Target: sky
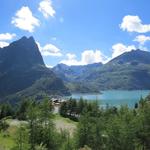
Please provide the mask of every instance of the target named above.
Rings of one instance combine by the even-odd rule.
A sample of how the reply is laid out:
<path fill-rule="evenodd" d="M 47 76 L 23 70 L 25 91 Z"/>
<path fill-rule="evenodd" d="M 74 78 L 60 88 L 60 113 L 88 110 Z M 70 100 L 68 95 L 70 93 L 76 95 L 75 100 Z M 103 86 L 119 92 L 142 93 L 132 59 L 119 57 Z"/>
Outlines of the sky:
<path fill-rule="evenodd" d="M 105 63 L 125 52 L 138 49 L 150 51 L 150 15 L 149 17 L 150 4 L 150 0 L 1 0 L 0 18 L 0 47 L 8 46 L 12 42 L 24 36 L 28 37 L 33 36 L 39 48 L 44 60 L 45 64 L 49 67 L 55 66 L 59 63 L 63 63 L 69 65 L 83 65 L 100 62 Z"/>

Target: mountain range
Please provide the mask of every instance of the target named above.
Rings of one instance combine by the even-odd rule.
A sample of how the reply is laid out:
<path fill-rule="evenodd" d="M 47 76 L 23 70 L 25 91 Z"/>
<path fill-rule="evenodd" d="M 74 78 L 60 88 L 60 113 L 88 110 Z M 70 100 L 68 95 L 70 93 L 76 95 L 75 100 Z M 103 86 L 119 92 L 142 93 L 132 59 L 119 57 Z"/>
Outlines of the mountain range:
<path fill-rule="evenodd" d="M 0 49 L 0 101 L 4 101 L 6 100 L 13 101 L 18 101 L 24 98 L 33 97 L 39 100 L 46 96 L 57 95 L 69 95 L 73 92 L 88 93 L 95 93 L 99 92 L 103 90 L 109 90 L 113 89 L 118 90 L 139 90 L 150 89 L 150 52 L 146 51 L 139 50 L 133 50 L 129 52 L 126 52 L 119 56 L 111 60 L 107 64 L 97 63 L 80 66 L 68 66 L 64 64 L 59 64 L 54 67 L 50 69 L 45 66 L 44 62 L 38 47 L 33 37 L 26 38 L 25 36 L 20 39 L 12 43 L 8 46 Z"/>
<path fill-rule="evenodd" d="M 43 59 L 36 43 L 33 37 L 22 37 L 22 38 L 16 41 L 11 43 L 8 47 L 0 48 L 0 101 L 8 100 L 17 101 L 23 98 L 30 97 L 34 97 L 37 99 L 39 99 L 47 95 L 66 95 L 70 94 L 68 89 L 65 86 L 62 80 L 55 75 L 52 70 L 51 70 L 45 66 Z"/>
<path fill-rule="evenodd" d="M 119 56 L 109 61 L 108 63 L 104 64 L 99 63 L 82 66 L 68 66 L 63 64 L 59 64 L 52 69 L 55 73 L 59 77 L 63 80 L 71 92 L 79 92 L 83 93 L 92 92 L 99 92 L 102 90 L 112 90 L 110 89 L 119 90 L 139 90 L 150 89 L 150 52 L 137 49 L 138 50 L 133 50 L 129 52 L 126 52 Z"/>

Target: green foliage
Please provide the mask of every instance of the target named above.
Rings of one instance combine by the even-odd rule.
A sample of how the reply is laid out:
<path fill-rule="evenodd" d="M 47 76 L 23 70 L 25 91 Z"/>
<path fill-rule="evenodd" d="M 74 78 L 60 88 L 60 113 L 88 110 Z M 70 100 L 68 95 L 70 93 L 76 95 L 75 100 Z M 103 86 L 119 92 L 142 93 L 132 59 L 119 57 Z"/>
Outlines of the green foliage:
<path fill-rule="evenodd" d="M 2 103 L 0 106 L 0 119 L 10 116 L 14 116 L 14 111 L 12 106 L 8 103 Z"/>
<path fill-rule="evenodd" d="M 0 122 L 0 132 L 3 131 L 5 131 L 9 126 L 9 125 L 6 121 L 5 119 L 1 119 Z"/>
<path fill-rule="evenodd" d="M 99 110 L 99 106 L 97 102 L 98 101 L 92 102 L 87 102 L 87 101 L 82 99 L 81 97 L 79 101 L 78 101 L 74 99 L 70 98 L 69 100 L 62 103 L 60 107 L 60 111 L 59 109 L 60 115 L 64 116 L 62 117 L 67 117 L 73 120 L 78 121 L 78 119 L 82 113 L 88 112 L 96 115 L 97 111 Z"/>
<path fill-rule="evenodd" d="M 24 100 L 20 102 L 18 106 L 17 112 L 16 113 L 16 117 L 20 120 L 26 120 L 27 118 L 27 112 L 30 105 L 30 101 L 28 100 Z"/>
<path fill-rule="evenodd" d="M 74 146 L 73 142 L 70 137 L 69 134 L 65 137 L 65 141 L 64 141 L 62 146 L 61 146 L 60 150 L 74 150 Z"/>
<path fill-rule="evenodd" d="M 18 128 L 18 129 L 16 133 L 15 141 L 16 145 L 11 149 L 13 150 L 28 150 L 29 148 L 29 140 L 28 131 L 26 127 L 22 125 Z"/>
<path fill-rule="evenodd" d="M 103 144 L 104 139 L 103 135 L 104 131 L 104 121 L 102 117 L 100 115 L 100 111 L 96 102 L 95 103 L 91 103 L 88 105 L 86 107 L 79 120 L 79 122 L 76 135 L 77 142 L 76 144 L 77 148 L 84 147 L 86 145 L 87 145 L 93 149 L 95 150 L 99 150 L 103 149 L 104 145 Z"/>
<path fill-rule="evenodd" d="M 130 110 L 126 107 L 121 107 L 117 114 L 118 115 L 115 115 L 110 118 L 109 119 L 106 128 L 106 134 L 108 137 L 107 136 L 108 147 L 112 149 L 113 150 L 124 150 L 125 147 L 127 150 L 135 149 L 136 148 L 135 144 L 135 140 L 134 142 L 136 136 L 135 133 L 135 125 L 134 127 L 135 122 L 134 122 L 136 118 L 134 117 L 136 117 L 133 112 L 134 111 Z"/>
<path fill-rule="evenodd" d="M 96 103 L 91 104 L 86 106 L 79 119 L 79 122 L 75 138 L 76 140 L 76 148 L 80 148 L 85 146 L 86 145 L 92 149 L 95 150 L 145 150 L 149 150 L 150 148 L 150 104 L 148 100 L 143 100 L 139 102 L 139 107 L 134 110 L 130 109 L 126 106 L 122 106 L 120 109 L 112 108 L 101 109 L 97 108 L 97 107 Z"/>
<path fill-rule="evenodd" d="M 146 149 L 146 150 L 150 149 L 150 106 L 149 99 L 147 99 L 149 100 L 144 102 L 143 100 L 141 107 L 140 105 L 140 109 L 138 109 L 137 113 L 138 113 L 136 128 L 136 129 L 137 142 L 138 140 L 137 144 L 139 145 L 140 148 L 142 145 L 142 149 Z"/>
<path fill-rule="evenodd" d="M 28 107 L 23 107 L 22 104 L 19 107 L 16 111 L 21 110 L 20 112 L 24 114 L 28 124 L 21 125 L 17 130 L 15 134 L 15 145 L 12 150 L 76 150 L 150 150 L 150 96 L 145 99 L 141 99 L 136 109 L 129 109 L 126 105 L 119 108 L 112 107 L 108 107 L 105 109 L 101 109 L 96 101 L 91 103 L 84 100 L 82 98 L 78 101 L 71 99 L 67 101 L 62 103 L 60 110 L 61 115 L 70 118 L 75 118 L 78 122 L 77 128 L 74 134 L 70 135 L 68 131 L 63 130 L 60 132 L 57 131 L 54 123 L 53 122 L 53 111 L 52 102 L 46 98 L 41 102 L 36 102 L 33 100 L 28 101 Z M 1 123 L 6 123 L 4 118 L 3 120 L 2 118 Z M 8 130 L 0 124 L 6 132 Z M 17 112 L 15 116 L 19 115 Z M 23 102 L 26 106 L 27 103 Z"/>
<path fill-rule="evenodd" d="M 62 115 L 63 117 L 67 117 L 75 121 L 77 121 L 79 117 L 79 116 L 83 111 L 86 107 L 87 106 L 91 104 L 87 104 L 87 101 L 83 101 L 82 97 L 79 101 L 77 101 L 74 99 L 70 98 L 69 100 L 62 103 L 59 110 L 61 116 Z"/>
<path fill-rule="evenodd" d="M 62 133 L 58 133 L 56 130 L 54 125 L 52 121 L 53 116 L 52 111 L 53 111 L 52 102 L 47 99 L 46 99 L 42 101 L 44 102 L 39 103 L 32 101 L 27 112 L 28 112 L 27 117 L 28 123 L 29 137 L 29 141 L 30 149 L 35 150 L 37 149 L 37 146 L 42 146 L 46 149 L 58 150 L 58 149 L 63 143 L 62 141 L 66 139 L 66 136 L 62 136 Z"/>

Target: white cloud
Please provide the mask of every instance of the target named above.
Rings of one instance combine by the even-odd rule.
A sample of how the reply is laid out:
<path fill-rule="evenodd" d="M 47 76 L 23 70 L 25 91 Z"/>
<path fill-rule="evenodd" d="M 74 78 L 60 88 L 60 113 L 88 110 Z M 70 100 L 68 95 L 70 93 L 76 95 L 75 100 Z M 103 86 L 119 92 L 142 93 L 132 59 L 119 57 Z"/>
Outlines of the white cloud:
<path fill-rule="evenodd" d="M 112 58 L 114 58 L 124 53 L 124 52 L 128 52 L 134 50 L 136 50 L 136 47 L 133 45 L 131 45 L 127 46 L 121 43 L 118 43 L 112 46 L 113 53 L 112 54 Z"/>
<path fill-rule="evenodd" d="M 124 17 L 122 22 L 120 26 L 120 27 L 123 31 L 127 30 L 125 31 L 132 32 L 145 33 L 150 31 L 150 24 L 142 24 L 142 20 L 138 17 L 140 16 L 134 16 L 128 15 Z"/>
<path fill-rule="evenodd" d="M 138 48 L 139 49 L 143 51 L 148 51 L 148 48 L 140 44 Z"/>
<path fill-rule="evenodd" d="M 42 49 L 42 48 L 39 42 L 36 41 L 36 43 L 41 53 Z"/>
<path fill-rule="evenodd" d="M 54 17 L 55 13 L 56 13 L 52 5 L 52 1 L 50 0 L 43 0 L 39 3 L 39 7 L 38 10 L 42 13 L 45 18 L 47 18 L 51 16 L 52 17 Z"/>
<path fill-rule="evenodd" d="M 42 48 L 39 42 L 36 42 L 42 55 L 45 56 L 55 56 L 59 57 L 62 56 L 61 50 L 59 48 L 52 44 L 47 44 L 44 46 Z"/>
<path fill-rule="evenodd" d="M 75 54 L 68 53 L 67 52 L 66 57 L 68 57 L 60 62 L 61 63 L 71 66 L 72 65 L 81 65 L 81 62 L 76 59 L 76 55 Z"/>
<path fill-rule="evenodd" d="M 7 33 L 4 33 L 0 34 L 0 40 L 3 41 L 8 40 L 12 40 L 15 36 L 16 38 L 16 34 L 12 33 L 14 34 Z"/>
<path fill-rule="evenodd" d="M 51 44 L 48 44 L 44 46 L 42 50 L 43 55 L 46 56 L 50 55 L 51 56 L 62 56 L 62 55 L 59 48 L 58 49 L 55 45 Z"/>
<path fill-rule="evenodd" d="M 85 64 L 90 64 L 99 62 L 103 62 L 107 59 L 106 58 L 102 53 L 100 50 L 96 50 L 95 52 L 92 50 L 87 50 L 83 52 L 82 55 L 82 62 Z"/>
<path fill-rule="evenodd" d="M 10 44 L 7 42 L 6 41 L 12 40 L 15 36 L 16 38 L 16 34 L 12 33 L 13 34 L 9 33 L 1 33 L 0 36 L 0 48 L 2 48 L 7 46 Z"/>
<path fill-rule="evenodd" d="M 40 21 L 35 17 L 33 16 L 32 11 L 28 8 L 30 7 L 26 7 L 24 6 L 19 10 L 18 10 L 15 16 L 14 18 L 13 16 L 11 23 L 15 25 L 17 27 L 23 30 L 30 31 L 28 32 L 33 32 L 35 27 L 40 25 Z"/>
<path fill-rule="evenodd" d="M 76 59 L 76 55 L 71 53 L 67 53 L 66 55 L 69 60 L 75 60 Z"/>
<path fill-rule="evenodd" d="M 146 43 L 144 42 L 150 41 L 150 37 L 148 36 L 143 35 L 139 35 L 135 37 L 137 38 L 134 39 L 134 41 L 139 42 L 140 45 L 144 45 Z"/>
<path fill-rule="evenodd" d="M 65 56 L 67 56 L 67 59 L 61 61 L 60 63 L 63 63 L 69 65 L 85 65 L 95 63 L 102 62 L 104 63 L 107 59 L 107 57 L 105 55 L 104 56 L 100 50 L 92 51 L 94 50 L 84 50 L 86 51 L 82 52 L 81 56 L 81 60 L 77 60 L 76 57 L 76 55 L 74 54 L 69 53 Z"/>
<path fill-rule="evenodd" d="M 2 41 L 0 41 L 0 48 L 1 48 L 5 47 L 9 45 L 9 43 Z"/>
<path fill-rule="evenodd" d="M 48 64 L 46 64 L 46 67 L 49 68 L 53 68 L 53 66 Z"/>

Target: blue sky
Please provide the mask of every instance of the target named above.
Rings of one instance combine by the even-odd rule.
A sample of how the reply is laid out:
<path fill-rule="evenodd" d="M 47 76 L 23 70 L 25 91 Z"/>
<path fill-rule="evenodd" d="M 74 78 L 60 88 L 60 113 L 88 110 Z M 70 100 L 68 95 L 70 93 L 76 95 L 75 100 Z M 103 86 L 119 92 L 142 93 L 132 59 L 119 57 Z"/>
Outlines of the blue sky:
<path fill-rule="evenodd" d="M 97 62 L 101 62 L 105 63 L 109 60 L 127 51 L 138 48 L 145 50 L 148 50 L 150 45 L 150 15 L 149 17 L 150 3 L 148 0 L 115 0 L 18 0 L 1 0 L 0 19 L 0 47 L 7 46 L 11 42 L 23 36 L 34 36 L 45 62 L 49 66 L 53 66 L 61 62 L 70 65 L 83 65 Z"/>

